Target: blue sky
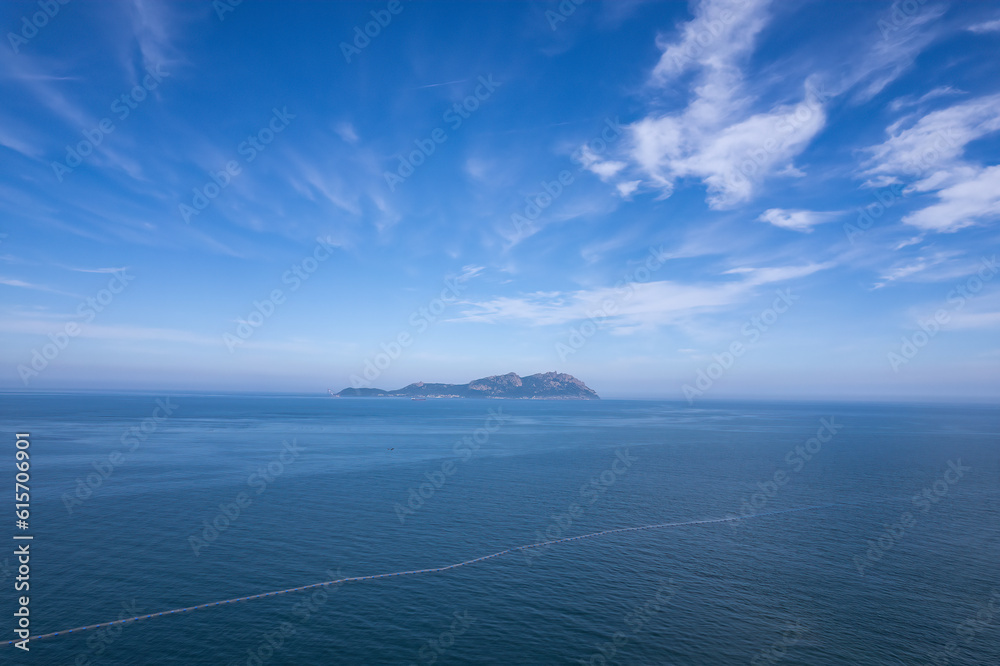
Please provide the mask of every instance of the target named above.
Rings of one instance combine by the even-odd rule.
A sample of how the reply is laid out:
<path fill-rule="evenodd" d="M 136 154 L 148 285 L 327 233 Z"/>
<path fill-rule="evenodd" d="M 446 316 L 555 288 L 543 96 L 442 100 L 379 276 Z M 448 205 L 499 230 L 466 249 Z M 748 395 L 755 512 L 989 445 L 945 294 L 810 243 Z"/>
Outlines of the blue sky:
<path fill-rule="evenodd" d="M 488 374 L 557 370 L 575 374 L 604 396 L 702 400 L 733 397 L 951 398 L 1000 396 L 1000 281 L 995 264 L 1000 214 L 1000 7 L 994 3 L 737 1 L 663 2 L 254 2 L 4 2 L 0 51 L 0 267 L 3 389 L 101 388 L 315 391 L 360 384 L 392 389 L 416 380 L 461 382 Z"/>

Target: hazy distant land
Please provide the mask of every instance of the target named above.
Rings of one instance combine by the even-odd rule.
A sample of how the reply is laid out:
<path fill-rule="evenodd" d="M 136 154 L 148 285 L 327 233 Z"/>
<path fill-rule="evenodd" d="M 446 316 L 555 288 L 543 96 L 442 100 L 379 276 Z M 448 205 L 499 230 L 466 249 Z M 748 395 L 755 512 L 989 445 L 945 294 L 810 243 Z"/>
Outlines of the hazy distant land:
<path fill-rule="evenodd" d="M 565 373 L 549 372 L 522 377 L 514 373 L 510 373 L 477 379 L 466 384 L 429 383 L 417 382 L 400 389 L 390 391 L 374 388 L 346 388 L 332 395 L 336 397 L 400 397 L 423 398 L 490 398 L 568 400 L 599 400 L 597 393 L 573 376 Z"/>

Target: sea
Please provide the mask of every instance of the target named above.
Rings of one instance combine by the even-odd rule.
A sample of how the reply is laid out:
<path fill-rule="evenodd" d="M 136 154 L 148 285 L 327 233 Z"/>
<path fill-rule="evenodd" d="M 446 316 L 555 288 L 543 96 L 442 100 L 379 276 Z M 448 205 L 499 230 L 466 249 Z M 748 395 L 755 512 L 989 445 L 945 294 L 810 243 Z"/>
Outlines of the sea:
<path fill-rule="evenodd" d="M 7 547 L 0 554 L 1 664 L 90 665 L 583 664 L 1000 665 L 1000 408 L 996 405 L 781 402 L 718 402 L 344 399 L 313 395 L 274 394 L 5 392 L 1 394 Z M 14 523 L 16 434 L 28 433 L 30 516 L 23 530 Z M 446 567 L 496 553 L 503 555 L 440 571 L 350 581 L 231 603 L 216 602 L 348 578 Z M 14 647 L 19 596 L 29 596 L 31 635 L 61 634 Z M 29 591 L 16 592 L 19 546 L 30 543 Z M 71 633 L 65 630 L 136 617 L 142 620 Z"/>

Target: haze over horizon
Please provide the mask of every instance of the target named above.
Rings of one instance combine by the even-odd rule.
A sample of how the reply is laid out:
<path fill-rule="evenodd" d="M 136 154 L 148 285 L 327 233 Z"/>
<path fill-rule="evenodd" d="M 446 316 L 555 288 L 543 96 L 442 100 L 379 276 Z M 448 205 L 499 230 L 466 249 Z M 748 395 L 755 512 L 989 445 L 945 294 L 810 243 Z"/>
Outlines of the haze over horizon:
<path fill-rule="evenodd" d="M 0 143 L 0 293 L 3 390 L 104 389 L 326 392 L 357 383 L 392 390 L 416 381 L 456 383 L 503 373 L 572 373 L 604 398 L 715 399 L 741 397 L 869 399 L 1000 398 L 1000 235 L 1000 82 L 995 74 L 1000 18 L 996 4 L 855 2 L 847 13 L 837 3 L 706 0 L 695 2 L 583 2 L 567 15 L 559 3 L 169 3 L 134 0 L 120 3 L 67 3 L 32 32 L 22 23 L 40 10 L 37 2 L 8 2 L 2 8 Z"/>

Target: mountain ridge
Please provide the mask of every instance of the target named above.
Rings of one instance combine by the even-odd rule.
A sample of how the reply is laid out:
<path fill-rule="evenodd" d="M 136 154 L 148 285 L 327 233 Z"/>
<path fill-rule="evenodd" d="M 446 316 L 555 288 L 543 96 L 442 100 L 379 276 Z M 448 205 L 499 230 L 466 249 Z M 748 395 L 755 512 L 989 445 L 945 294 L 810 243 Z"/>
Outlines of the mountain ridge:
<path fill-rule="evenodd" d="M 583 382 L 572 375 L 556 372 L 538 373 L 524 377 L 511 373 L 480 378 L 464 384 L 414 382 L 400 389 L 390 391 L 374 388 L 346 388 L 337 393 L 330 393 L 335 397 L 400 397 L 423 398 L 496 398 L 519 399 L 576 400 L 600 399 L 598 395 Z"/>

